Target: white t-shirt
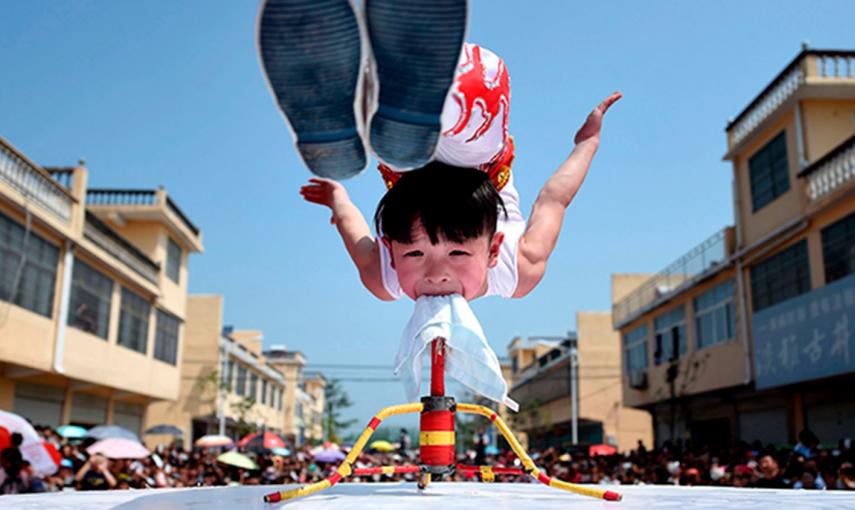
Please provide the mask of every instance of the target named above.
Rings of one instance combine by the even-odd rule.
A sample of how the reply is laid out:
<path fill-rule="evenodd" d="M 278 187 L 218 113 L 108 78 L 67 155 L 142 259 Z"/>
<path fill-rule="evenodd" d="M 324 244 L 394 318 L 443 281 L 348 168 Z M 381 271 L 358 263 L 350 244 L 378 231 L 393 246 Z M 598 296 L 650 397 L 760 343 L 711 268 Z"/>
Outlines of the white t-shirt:
<path fill-rule="evenodd" d="M 498 260 L 495 267 L 488 269 L 486 297 L 496 295 L 507 298 L 512 297 L 518 284 L 518 267 L 517 263 L 518 247 L 518 242 L 525 230 L 526 222 L 521 212 L 518 193 L 513 184 L 513 173 L 506 184 L 499 193 L 507 211 L 507 218 L 500 209 L 497 224 L 497 231 L 504 233 L 504 240 L 500 246 Z M 384 287 L 393 298 L 398 299 L 405 296 L 398 280 L 396 271 L 392 268 L 391 255 L 384 243 L 380 239 L 382 232 L 378 234 L 377 242 L 380 251 L 381 265 L 381 274 Z"/>

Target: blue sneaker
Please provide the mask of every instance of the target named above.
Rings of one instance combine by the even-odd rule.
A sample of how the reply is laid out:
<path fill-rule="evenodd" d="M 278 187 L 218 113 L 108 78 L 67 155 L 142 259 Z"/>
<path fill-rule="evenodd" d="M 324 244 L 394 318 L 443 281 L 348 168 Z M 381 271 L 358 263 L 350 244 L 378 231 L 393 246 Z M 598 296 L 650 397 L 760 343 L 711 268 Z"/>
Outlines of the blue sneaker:
<path fill-rule="evenodd" d="M 366 28 L 372 51 L 374 79 L 378 89 L 369 100 L 368 143 L 379 160 L 397 170 L 407 170 L 423 166 L 432 160 L 441 131 L 441 114 L 446 97 L 452 84 L 464 42 L 468 12 L 467 0 L 364 0 L 364 9 Z"/>
<path fill-rule="evenodd" d="M 302 160 L 314 175 L 339 180 L 351 177 L 362 171 L 367 163 L 363 139 L 362 88 L 367 52 L 363 47 L 360 23 L 350 0 L 262 0 L 257 23 L 258 49 L 267 82 L 289 126 Z"/>

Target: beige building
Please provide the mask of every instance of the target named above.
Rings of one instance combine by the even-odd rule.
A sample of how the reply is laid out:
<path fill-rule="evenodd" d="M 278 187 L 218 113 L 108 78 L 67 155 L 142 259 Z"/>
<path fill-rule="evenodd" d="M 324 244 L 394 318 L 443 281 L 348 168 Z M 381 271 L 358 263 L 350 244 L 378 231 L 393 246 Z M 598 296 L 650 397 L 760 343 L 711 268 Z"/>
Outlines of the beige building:
<path fill-rule="evenodd" d="M 855 384 L 855 347 L 850 337 L 849 323 L 855 320 L 855 172 L 855 51 L 802 50 L 727 127 L 727 160 L 732 163 L 735 225 L 717 233 L 656 275 L 640 278 L 635 289 L 613 285 L 613 321 L 622 334 L 624 350 L 624 403 L 654 414 L 657 444 L 669 439 L 686 438 L 715 447 L 726 447 L 739 440 L 794 444 L 799 431 L 808 426 L 827 444 L 849 436 L 855 428 L 855 397 L 843 389 Z"/>
<path fill-rule="evenodd" d="M 164 189 L 138 190 L 100 190 L 87 188 L 88 169 L 82 164 L 73 168 L 43 168 L 0 138 L 0 407 L 23 415 L 35 423 L 56 426 L 68 423 L 87 425 L 115 422 L 140 434 L 149 402 L 178 398 L 183 345 L 189 254 L 202 252 L 202 233 L 184 214 Z"/>
<path fill-rule="evenodd" d="M 289 383 L 286 389 L 285 398 L 285 413 L 283 434 L 288 440 L 300 445 L 306 442 L 314 442 L 323 439 L 322 421 L 324 406 L 324 390 L 327 382 L 322 375 L 316 372 L 304 373 L 304 368 L 307 362 L 305 357 L 300 351 L 288 351 L 284 345 L 275 345 L 263 353 L 270 364 L 282 372 Z"/>
<path fill-rule="evenodd" d="M 608 443 L 623 451 L 635 448 L 639 439 L 649 447 L 652 442 L 652 428 L 650 415 L 646 412 L 625 407 L 621 400 L 620 337 L 612 328 L 611 315 L 607 312 L 578 312 L 576 316 L 577 331 L 564 338 L 515 338 L 508 346 L 512 382 L 510 396 L 520 404 L 520 413 L 511 418 L 514 430 L 525 435 L 530 448 L 541 449 L 550 446 L 566 447 L 572 444 L 573 373 L 571 369 L 575 351 L 577 359 L 575 372 L 578 438 L 578 443 L 584 445 Z"/>
<path fill-rule="evenodd" d="M 180 366 L 181 378 L 180 390 L 176 399 L 151 404 L 147 416 L 147 427 L 159 424 L 175 425 L 182 429 L 185 446 L 190 447 L 196 439 L 207 434 L 223 434 L 237 439 L 253 430 L 264 430 L 281 434 L 285 429 L 285 401 L 286 389 L 289 385 L 284 374 L 267 362 L 262 352 L 263 334 L 256 330 L 237 330 L 223 326 L 223 297 L 218 295 L 192 295 L 188 297 L 183 358 Z M 152 443 L 163 442 L 169 438 L 152 436 L 146 439 Z"/>

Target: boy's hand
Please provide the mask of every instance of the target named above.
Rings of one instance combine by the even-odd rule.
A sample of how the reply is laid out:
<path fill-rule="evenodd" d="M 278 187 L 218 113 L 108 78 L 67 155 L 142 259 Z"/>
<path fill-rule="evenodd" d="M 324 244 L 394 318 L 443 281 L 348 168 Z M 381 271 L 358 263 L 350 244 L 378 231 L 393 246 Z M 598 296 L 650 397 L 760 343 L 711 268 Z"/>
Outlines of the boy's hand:
<path fill-rule="evenodd" d="M 583 141 L 593 138 L 598 138 L 601 130 L 603 116 L 612 104 L 619 100 L 623 95 L 619 92 L 615 92 L 598 105 L 588 116 L 584 124 L 575 135 L 575 143 L 578 144 Z"/>
<path fill-rule="evenodd" d="M 343 185 L 336 181 L 330 179 L 318 178 L 309 179 L 310 184 L 305 185 L 300 188 L 300 194 L 306 201 L 326 206 L 334 212 L 330 222 L 335 225 L 335 205 L 349 201 L 349 197 L 346 190 Z"/>

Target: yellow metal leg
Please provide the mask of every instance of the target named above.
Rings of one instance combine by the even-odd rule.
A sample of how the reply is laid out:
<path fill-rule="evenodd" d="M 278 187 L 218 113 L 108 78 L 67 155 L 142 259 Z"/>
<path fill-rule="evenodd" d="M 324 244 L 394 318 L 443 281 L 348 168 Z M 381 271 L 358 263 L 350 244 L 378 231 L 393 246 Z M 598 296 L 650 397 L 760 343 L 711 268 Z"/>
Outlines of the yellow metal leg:
<path fill-rule="evenodd" d="M 479 414 L 491 420 L 497 427 L 521 461 L 529 475 L 542 483 L 551 487 L 586 496 L 613 501 L 620 501 L 621 495 L 612 491 L 586 487 L 554 479 L 539 470 L 515 437 L 510 429 L 501 418 L 492 410 L 483 406 L 471 404 L 457 404 L 457 410 L 464 413 Z"/>
<path fill-rule="evenodd" d="M 337 469 L 335 473 L 322 481 L 300 487 L 300 488 L 272 493 L 264 496 L 264 501 L 272 503 L 312 494 L 328 488 L 334 485 L 351 474 L 352 466 L 380 423 L 387 417 L 400 414 L 421 413 L 423 406 L 420 402 L 392 406 L 384 408 L 374 416 L 356 442 L 344 461 Z"/>

